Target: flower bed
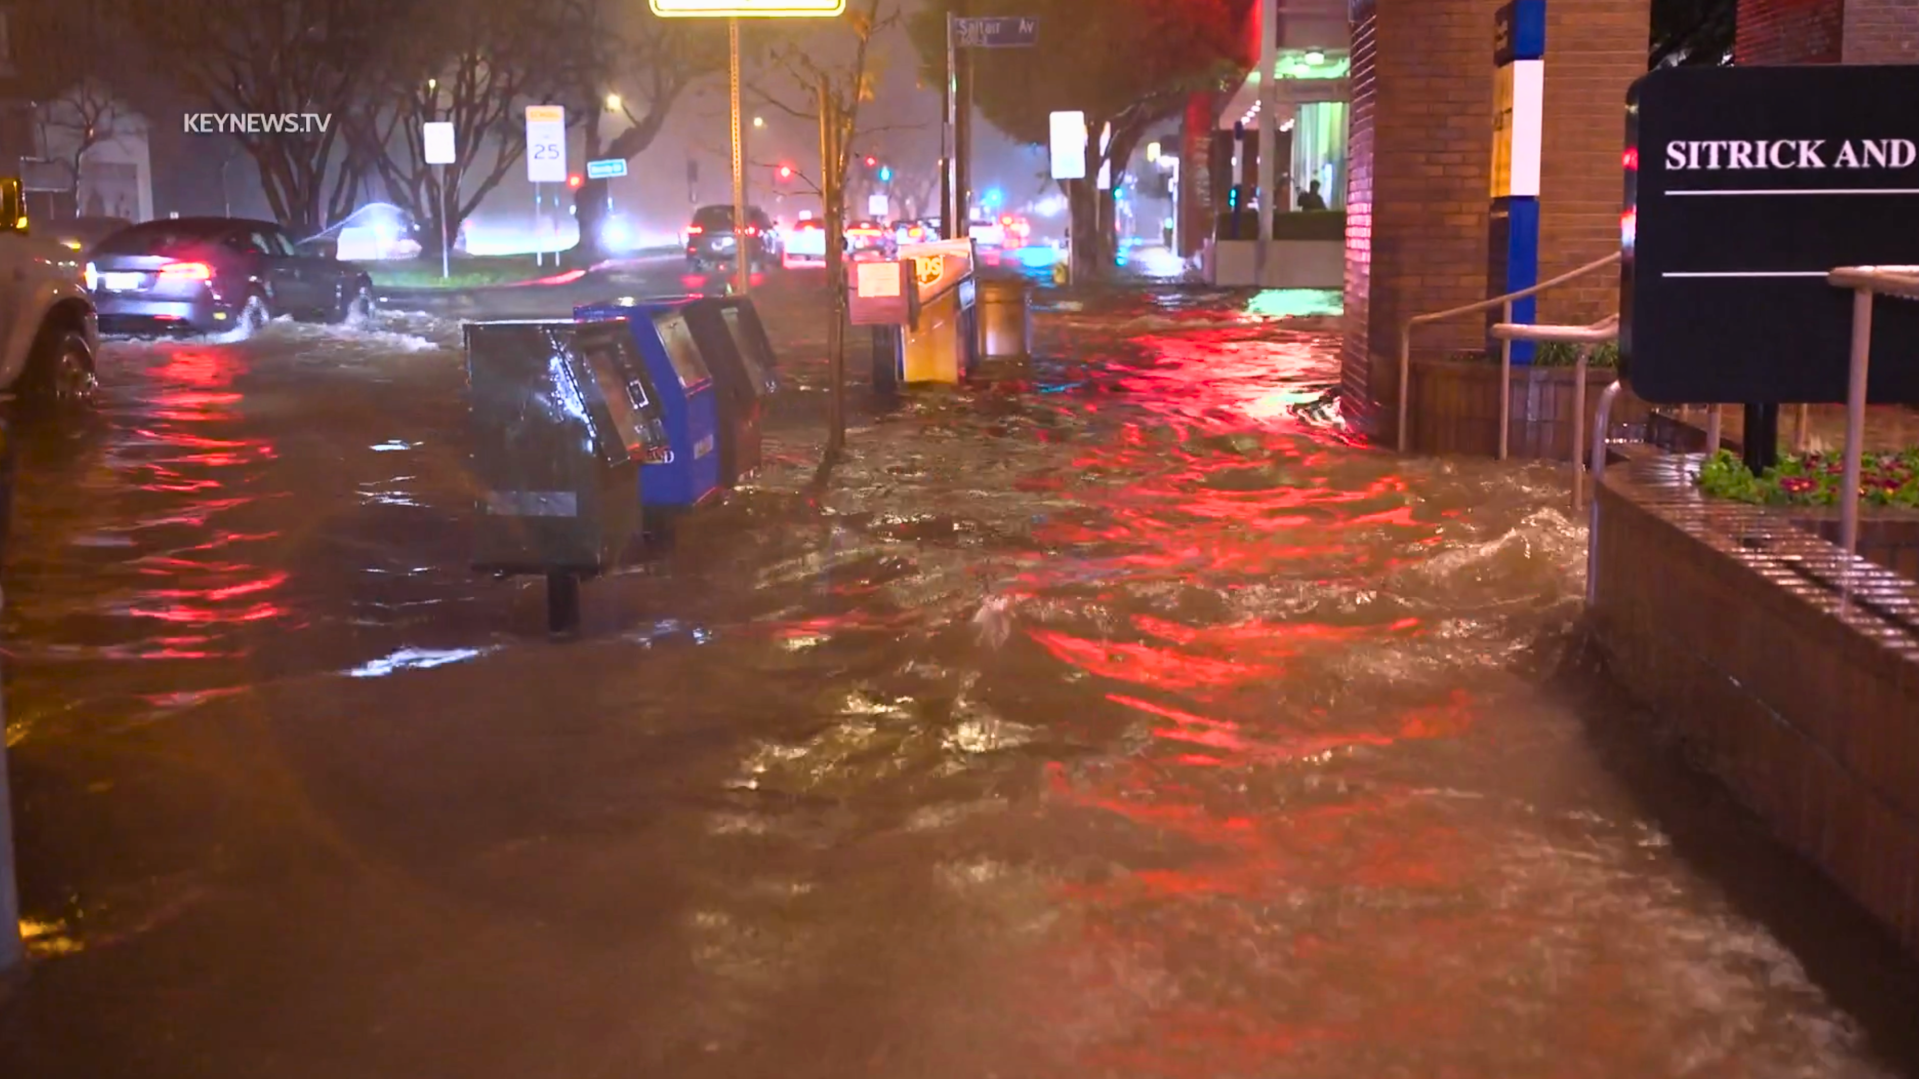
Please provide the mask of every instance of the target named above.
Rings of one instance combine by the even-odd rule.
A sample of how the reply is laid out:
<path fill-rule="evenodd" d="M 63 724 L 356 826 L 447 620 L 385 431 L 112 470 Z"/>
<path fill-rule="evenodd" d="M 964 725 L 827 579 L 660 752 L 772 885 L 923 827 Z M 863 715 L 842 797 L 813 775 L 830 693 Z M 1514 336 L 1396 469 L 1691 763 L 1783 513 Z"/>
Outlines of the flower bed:
<path fill-rule="evenodd" d="M 1843 459 L 1841 455 L 1816 453 L 1788 455 L 1761 476 L 1754 476 L 1737 455 L 1723 449 L 1706 462 L 1697 479 L 1702 490 L 1709 495 L 1759 505 L 1827 507 L 1839 504 L 1843 482 Z M 1863 454 L 1860 499 L 1863 505 L 1919 510 L 1919 447 L 1894 452 Z"/>

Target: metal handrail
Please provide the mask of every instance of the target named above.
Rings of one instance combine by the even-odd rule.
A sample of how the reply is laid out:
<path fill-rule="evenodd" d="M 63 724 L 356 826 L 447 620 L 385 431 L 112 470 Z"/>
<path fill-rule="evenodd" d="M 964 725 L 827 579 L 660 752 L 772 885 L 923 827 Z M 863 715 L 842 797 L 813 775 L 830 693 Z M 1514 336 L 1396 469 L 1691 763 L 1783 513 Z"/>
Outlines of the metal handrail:
<path fill-rule="evenodd" d="M 1587 327 L 1499 323 L 1492 328 L 1491 335 L 1503 341 L 1524 340 L 1571 343 L 1585 345 L 1578 352 L 1575 365 L 1572 445 L 1572 507 L 1575 512 L 1582 507 L 1585 404 L 1589 360 L 1595 346 L 1618 339 L 1621 317 L 1615 313 Z"/>
<path fill-rule="evenodd" d="M 1511 323 L 1511 307 L 1513 303 L 1587 276 L 1620 262 L 1623 254 L 1616 252 L 1599 260 L 1528 288 L 1444 311 L 1413 316 L 1403 324 L 1400 339 L 1398 396 L 1399 452 L 1408 453 L 1409 440 L 1410 364 L 1412 330 L 1416 326 L 1503 306 L 1502 323 Z M 1498 460 L 1506 459 L 1509 442 L 1511 347 L 1509 341 L 1502 343 L 1499 438 Z"/>
<path fill-rule="evenodd" d="M 1850 598 L 1850 585 L 1857 554 L 1859 519 L 1859 490 L 1862 477 L 1864 429 L 1874 298 L 1881 294 L 1909 300 L 1919 300 L 1919 266 L 1859 266 L 1834 268 L 1828 275 L 1829 285 L 1854 291 L 1854 304 L 1847 405 L 1847 421 L 1842 482 L 1847 495 L 1842 505 L 1841 542 L 1848 557 L 1844 575 L 1846 580 L 1842 601 Z"/>

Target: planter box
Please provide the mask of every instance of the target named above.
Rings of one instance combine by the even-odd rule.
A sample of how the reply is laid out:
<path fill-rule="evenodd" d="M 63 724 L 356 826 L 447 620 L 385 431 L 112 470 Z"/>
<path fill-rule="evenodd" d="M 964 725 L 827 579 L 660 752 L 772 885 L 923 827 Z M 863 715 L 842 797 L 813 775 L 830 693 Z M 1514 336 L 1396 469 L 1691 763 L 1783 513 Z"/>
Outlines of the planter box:
<path fill-rule="evenodd" d="M 1858 555 L 1909 580 L 1919 581 L 1919 511 L 1899 509 L 1861 507 Z M 1839 510 L 1822 508 L 1815 510 L 1788 509 L 1793 524 L 1835 545 L 1842 541 Z"/>
<path fill-rule="evenodd" d="M 1785 842 L 1821 867 L 1919 958 L 1919 627 L 1919 583 L 1876 567 L 1858 567 L 1816 534 L 1827 522 L 1779 507 L 1752 506 L 1703 496 L 1690 479 L 1697 461 L 1644 452 L 1607 471 L 1596 497 L 1598 520 L 1595 599 L 1588 616 L 1615 678 L 1680 737 L 1698 762 L 1715 774 Z M 1873 525 L 1910 537 L 1908 520 L 1890 519 Z M 1848 602 L 1835 585 L 1852 573 L 1855 591 Z"/>
<path fill-rule="evenodd" d="M 1495 456 L 1498 448 L 1499 366 L 1495 361 L 1413 359 L 1410 372 L 1409 447 L 1419 453 Z M 1509 456 L 1519 459 L 1573 460 L 1574 367 L 1514 366 L 1512 372 Z M 1587 373 L 1585 437 L 1589 442 L 1601 392 L 1618 377 L 1612 368 L 1590 368 Z M 1648 422 L 1650 408 L 1627 391 L 1615 400 L 1611 418 L 1614 427 L 1642 427 Z"/>

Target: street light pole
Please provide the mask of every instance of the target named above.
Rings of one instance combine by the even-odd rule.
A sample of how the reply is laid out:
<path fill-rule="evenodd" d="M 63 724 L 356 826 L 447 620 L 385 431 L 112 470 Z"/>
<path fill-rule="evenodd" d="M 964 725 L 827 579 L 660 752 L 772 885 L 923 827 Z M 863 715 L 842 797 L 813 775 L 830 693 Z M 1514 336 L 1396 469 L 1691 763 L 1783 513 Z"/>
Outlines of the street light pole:
<path fill-rule="evenodd" d="M 750 262 L 746 213 L 744 157 L 744 140 L 741 97 L 741 62 L 740 25 L 737 16 L 728 19 L 730 64 L 729 80 L 734 233 L 736 253 L 736 293 L 742 296 L 750 295 Z"/>

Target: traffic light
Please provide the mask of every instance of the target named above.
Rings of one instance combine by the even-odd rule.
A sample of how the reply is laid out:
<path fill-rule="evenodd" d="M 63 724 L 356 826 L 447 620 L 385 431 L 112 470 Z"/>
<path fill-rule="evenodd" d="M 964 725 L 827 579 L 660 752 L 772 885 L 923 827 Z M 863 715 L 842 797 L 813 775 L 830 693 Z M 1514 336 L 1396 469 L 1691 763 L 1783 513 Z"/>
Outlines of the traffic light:
<path fill-rule="evenodd" d="M 877 158 L 872 156 L 865 157 L 865 164 L 869 169 L 877 166 L 878 164 Z"/>
<path fill-rule="evenodd" d="M 777 170 L 777 178 L 783 181 L 792 179 L 794 173 L 793 168 L 789 165 L 782 165 Z"/>
<path fill-rule="evenodd" d="M 893 180 L 893 171 L 889 165 L 880 169 L 879 177 L 882 182 L 889 183 Z"/>
<path fill-rule="evenodd" d="M 583 178 L 577 174 L 573 174 L 568 176 L 567 184 L 570 189 L 577 189 L 581 187 L 583 183 Z"/>

